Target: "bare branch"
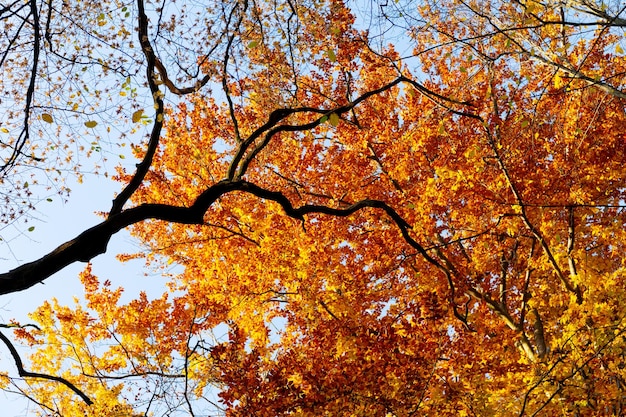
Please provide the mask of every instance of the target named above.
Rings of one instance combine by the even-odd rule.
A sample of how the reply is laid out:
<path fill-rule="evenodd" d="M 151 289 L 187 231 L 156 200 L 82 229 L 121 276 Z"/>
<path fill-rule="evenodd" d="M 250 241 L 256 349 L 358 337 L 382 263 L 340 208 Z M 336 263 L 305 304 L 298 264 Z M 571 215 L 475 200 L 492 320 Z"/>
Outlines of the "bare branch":
<path fill-rule="evenodd" d="M 154 106 L 156 111 L 155 118 L 147 148 L 146 153 L 141 162 L 137 165 L 137 169 L 131 180 L 114 200 L 112 206 L 109 216 L 119 214 L 126 203 L 141 184 L 150 167 L 160 139 L 161 131 L 163 126 L 164 112 L 163 95 L 158 86 L 156 78 L 155 67 L 157 64 L 157 59 L 153 48 L 149 40 L 148 27 L 148 19 L 145 12 L 145 8 L 143 0 L 137 0 L 138 10 L 138 35 L 140 44 L 147 61 L 146 66 L 146 78 L 153 98 Z"/>
<path fill-rule="evenodd" d="M 31 67 L 28 86 L 25 97 L 23 126 L 19 136 L 16 142 L 13 146 L 13 152 L 0 168 L 0 173 L 4 173 L 16 163 L 18 157 L 22 154 L 22 150 L 30 137 L 30 121 L 33 99 L 34 99 L 36 83 L 38 74 L 39 57 L 41 46 L 41 38 L 39 18 L 36 0 L 29 0 L 30 10 L 29 14 L 34 18 L 32 24 L 33 28 L 32 69 Z M 25 18 L 23 24 L 27 24 Z"/>

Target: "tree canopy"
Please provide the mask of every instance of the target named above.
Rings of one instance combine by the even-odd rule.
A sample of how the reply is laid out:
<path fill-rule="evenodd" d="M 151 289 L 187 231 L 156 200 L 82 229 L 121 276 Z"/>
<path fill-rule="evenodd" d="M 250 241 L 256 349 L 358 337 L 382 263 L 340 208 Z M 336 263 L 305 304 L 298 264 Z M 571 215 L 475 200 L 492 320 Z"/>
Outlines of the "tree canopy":
<path fill-rule="evenodd" d="M 2 5 L 0 105 L 0 180 L 5 200 L 0 219 L 7 225 L 28 214 L 53 190 L 67 196 L 64 179 L 89 173 L 113 177 L 124 186 L 98 224 L 44 256 L 0 275 L 0 294 L 23 293 L 74 262 L 88 262 L 80 277 L 86 293 L 69 307 L 51 299 L 32 313 L 30 323 L 6 323 L 0 336 L 19 370 L 0 377 L 2 387 L 30 398 L 44 415 L 67 416 L 195 415 L 258 416 L 445 416 L 620 415 L 626 412 L 626 293 L 624 255 L 626 236 L 626 89 L 626 6 L 617 0 L 436 1 L 238 0 L 207 2 L 127 0 L 28 0 Z M 119 254 L 121 260 L 145 258 L 146 267 L 161 270 L 168 289 L 161 297 L 121 298 L 124 289 L 93 273 L 89 261 L 106 251 L 111 236 L 128 227 L 141 247 L 138 253 Z M 138 160 L 137 166 L 113 168 L 128 148 Z M 15 344 L 27 344 L 28 358 L 21 358 Z"/>

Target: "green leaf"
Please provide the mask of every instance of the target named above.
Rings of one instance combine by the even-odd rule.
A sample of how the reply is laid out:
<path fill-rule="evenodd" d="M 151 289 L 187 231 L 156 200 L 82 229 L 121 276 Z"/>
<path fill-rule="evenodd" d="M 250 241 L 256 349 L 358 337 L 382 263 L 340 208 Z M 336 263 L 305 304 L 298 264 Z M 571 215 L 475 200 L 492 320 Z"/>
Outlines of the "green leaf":
<path fill-rule="evenodd" d="M 98 123 L 95 121 L 88 121 L 84 123 L 87 128 L 92 128 L 96 127 Z"/>
<path fill-rule="evenodd" d="M 27 232 L 31 232 L 34 231 L 35 227 L 36 226 L 32 226 L 27 229 L 29 231 Z"/>
<path fill-rule="evenodd" d="M 336 55 L 334 51 L 332 49 L 328 49 L 326 52 L 326 53 L 328 57 L 331 62 L 335 62 L 336 60 Z"/>
<path fill-rule="evenodd" d="M 328 119 L 328 115 L 325 115 L 321 117 L 320 120 L 320 124 L 321 124 L 325 123 Z"/>
<path fill-rule="evenodd" d="M 248 48 L 250 48 L 251 49 L 256 47 L 257 45 L 258 47 L 259 42 L 255 40 L 250 42 L 249 41 Z"/>

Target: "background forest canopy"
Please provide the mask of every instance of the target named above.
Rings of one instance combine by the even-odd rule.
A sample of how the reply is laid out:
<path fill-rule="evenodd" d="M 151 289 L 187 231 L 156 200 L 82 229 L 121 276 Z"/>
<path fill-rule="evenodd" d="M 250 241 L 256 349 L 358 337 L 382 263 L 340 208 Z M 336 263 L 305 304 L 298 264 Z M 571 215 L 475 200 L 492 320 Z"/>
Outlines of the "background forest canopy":
<path fill-rule="evenodd" d="M 320 416 L 440 416 L 626 415 L 626 324 L 624 246 L 626 241 L 625 4 L 619 0 L 523 1 L 357 1 L 315 0 L 165 1 L 18 0 L 0 5 L 0 175 L 2 232 L 28 233 L 50 198 L 72 199 L 68 184 L 86 175 L 117 180 L 121 189 L 98 223 L 44 256 L 0 274 L 0 294 L 29 297 L 29 289 L 76 262 L 88 263 L 79 277 L 85 292 L 70 306 L 51 298 L 32 313 L 30 321 L 2 323 L 0 338 L 13 360 L 12 371 L 0 375 L 0 388 L 31 401 L 41 416 Z M 120 260 L 143 259 L 147 269 L 160 271 L 164 294 L 125 300 L 115 277 L 97 277 L 88 262 L 108 250 L 109 238 L 126 228 L 136 239 L 139 253 L 119 254 Z"/>

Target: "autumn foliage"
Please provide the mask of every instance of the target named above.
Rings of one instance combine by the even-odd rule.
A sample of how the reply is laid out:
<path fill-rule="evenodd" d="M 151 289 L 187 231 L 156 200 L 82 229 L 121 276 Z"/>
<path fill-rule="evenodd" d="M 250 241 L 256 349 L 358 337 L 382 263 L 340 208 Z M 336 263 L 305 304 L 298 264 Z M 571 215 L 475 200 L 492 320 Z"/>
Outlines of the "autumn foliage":
<path fill-rule="evenodd" d="M 134 123 L 149 112 L 150 140 L 132 145 L 140 164 L 136 173 L 119 168 L 115 179 L 131 186 L 114 204 L 101 229 L 116 231 L 127 225 L 143 247 L 140 253 L 119 255 L 123 259 L 145 258 L 148 267 L 162 271 L 169 290 L 160 297 L 122 301 L 123 290 L 86 268 L 80 277 L 86 293 L 74 306 L 62 306 L 52 299 L 32 314 L 34 327 L 17 328 L 14 337 L 30 346 L 29 371 L 62 377 L 94 403 L 88 406 L 67 383 L 29 377 L 20 389 L 42 407 L 42 415 L 398 416 L 621 415 L 626 412 L 626 292 L 624 259 L 626 236 L 626 147 L 624 10 L 620 2 L 493 1 L 381 2 L 301 1 L 223 2 L 210 24 L 190 12 L 147 22 L 141 0 L 131 8 L 139 26 L 138 47 L 154 76 L 144 82 L 156 111 L 133 108 Z M 189 82 L 193 72 L 176 63 L 166 44 L 189 28 L 203 33 L 209 47 L 197 40 L 196 84 Z M 91 260 L 92 251 L 73 260 Z"/>

